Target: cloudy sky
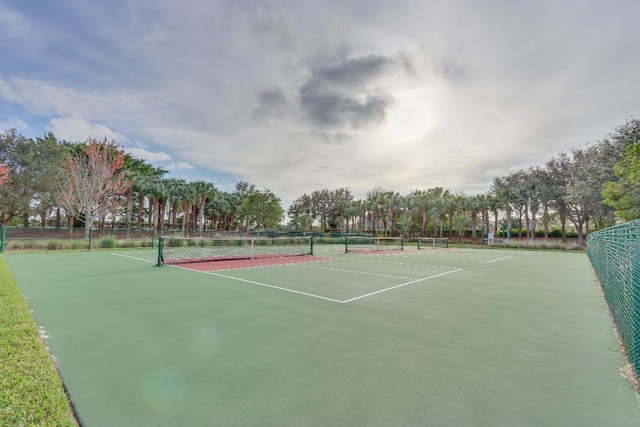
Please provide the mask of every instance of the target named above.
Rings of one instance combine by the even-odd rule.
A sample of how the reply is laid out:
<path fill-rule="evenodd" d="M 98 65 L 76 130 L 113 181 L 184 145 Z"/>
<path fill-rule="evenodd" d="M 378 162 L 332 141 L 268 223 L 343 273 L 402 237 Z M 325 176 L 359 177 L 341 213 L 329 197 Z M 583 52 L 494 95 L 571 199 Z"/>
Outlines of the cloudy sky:
<path fill-rule="evenodd" d="M 640 3 L 636 0 L 393 0 L 59 0 L 0 0 L 0 130 L 12 128 L 32 138 L 51 130 L 61 140 L 84 141 L 90 136 L 118 141 L 129 153 L 171 171 L 169 177 L 210 181 L 229 192 L 240 179 L 273 191 L 287 203 L 305 193 L 325 188 L 349 187 L 359 199 L 376 186 L 403 193 L 438 186 L 470 194 L 488 190 L 493 177 L 521 167 L 544 163 L 551 155 L 602 139 L 615 126 L 640 113 Z"/>

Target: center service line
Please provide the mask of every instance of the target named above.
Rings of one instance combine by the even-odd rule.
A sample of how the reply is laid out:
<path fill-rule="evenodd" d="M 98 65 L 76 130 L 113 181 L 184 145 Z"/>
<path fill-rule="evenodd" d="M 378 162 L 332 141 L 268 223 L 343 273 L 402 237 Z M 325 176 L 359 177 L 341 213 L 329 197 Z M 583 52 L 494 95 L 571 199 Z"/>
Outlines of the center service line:
<path fill-rule="evenodd" d="M 370 293 L 353 298 L 346 300 L 341 301 L 341 303 L 346 303 L 371 296 L 391 290 L 413 284 L 423 281 L 438 277 L 457 272 L 462 270 L 461 268 L 457 269 L 438 274 L 424 278 L 419 279 L 387 288 Z"/>

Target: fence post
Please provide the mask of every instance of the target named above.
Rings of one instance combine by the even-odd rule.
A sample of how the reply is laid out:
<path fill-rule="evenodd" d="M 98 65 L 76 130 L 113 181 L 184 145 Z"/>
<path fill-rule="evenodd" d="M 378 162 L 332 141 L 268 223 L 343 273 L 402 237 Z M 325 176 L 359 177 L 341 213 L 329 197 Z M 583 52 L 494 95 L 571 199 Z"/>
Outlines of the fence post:
<path fill-rule="evenodd" d="M 91 251 L 92 241 L 92 229 L 90 226 L 88 236 L 89 236 L 88 239 L 89 251 Z"/>
<path fill-rule="evenodd" d="M 163 265 L 163 238 L 161 237 L 159 237 L 158 242 L 158 255 L 156 267 L 157 266 L 159 267 Z"/>
<path fill-rule="evenodd" d="M 3 253 L 5 237 L 5 225 L 3 224 L 1 228 L 0 237 L 0 253 Z"/>

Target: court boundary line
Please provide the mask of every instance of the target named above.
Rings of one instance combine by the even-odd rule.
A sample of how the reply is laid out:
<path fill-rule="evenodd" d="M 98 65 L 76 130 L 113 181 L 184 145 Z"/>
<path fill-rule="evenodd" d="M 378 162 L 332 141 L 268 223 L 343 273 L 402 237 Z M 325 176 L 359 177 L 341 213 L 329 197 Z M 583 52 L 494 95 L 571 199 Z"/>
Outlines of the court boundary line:
<path fill-rule="evenodd" d="M 210 275 L 264 287 L 314 298 L 327 301 L 341 304 L 345 304 L 392 290 L 428 280 L 464 270 L 461 268 L 457 268 L 441 273 L 403 283 L 385 288 L 372 292 L 344 300 L 337 299 L 284 287 L 241 278 L 218 273 L 213 271 L 204 271 L 191 269 L 177 265 L 165 265 L 165 267 L 175 268 L 192 272 Z M 112 252 L 111 254 L 125 258 L 150 263 L 156 263 L 154 261 L 147 259 Z"/>
<path fill-rule="evenodd" d="M 275 285 L 268 284 L 247 279 L 240 278 L 212 272 L 193 270 L 184 267 L 174 266 L 170 266 L 173 267 L 190 271 L 195 271 L 201 273 L 220 277 L 235 280 L 242 282 L 265 287 L 287 292 L 289 292 L 306 296 L 337 303 L 342 303 L 343 301 L 332 298 L 301 291 L 283 287 Z"/>
<path fill-rule="evenodd" d="M 427 277 L 411 281 L 401 284 L 390 287 L 366 294 L 356 297 L 341 301 L 343 303 L 347 303 L 368 297 L 385 292 L 402 287 L 417 283 L 438 277 L 446 275 L 457 272 L 463 270 L 461 268 L 441 273 Z"/>
<path fill-rule="evenodd" d="M 502 257 L 486 261 L 486 263 L 491 263 L 499 261 L 508 260 L 506 259 L 511 259 L 514 257 L 511 255 L 503 257 Z"/>
<path fill-rule="evenodd" d="M 308 268 L 318 269 L 330 271 L 334 271 L 342 273 L 346 273 L 366 275 L 402 279 L 412 279 L 411 277 L 394 275 L 382 273 L 367 272 L 363 271 L 342 269 L 333 267 L 324 267 L 316 265 L 309 265 L 309 263 L 297 263 L 293 264 L 287 264 L 291 266 L 296 266 Z"/>
<path fill-rule="evenodd" d="M 156 264 L 157 262 L 157 260 L 152 260 L 145 258 L 141 258 L 114 252 L 111 252 L 111 255 L 113 255 L 125 258 L 141 261 L 149 263 L 153 263 Z"/>

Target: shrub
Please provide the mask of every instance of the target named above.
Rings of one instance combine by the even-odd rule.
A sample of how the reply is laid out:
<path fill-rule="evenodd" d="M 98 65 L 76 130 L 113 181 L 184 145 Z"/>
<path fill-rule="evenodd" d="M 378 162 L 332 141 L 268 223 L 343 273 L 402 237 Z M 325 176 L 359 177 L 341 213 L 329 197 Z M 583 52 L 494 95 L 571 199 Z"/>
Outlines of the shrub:
<path fill-rule="evenodd" d="M 118 246 L 122 248 L 131 248 L 136 247 L 137 243 L 135 240 L 120 240 Z"/>
<path fill-rule="evenodd" d="M 25 241 L 23 245 L 21 246 L 25 249 L 33 249 L 37 248 L 37 243 L 34 241 Z"/>
<path fill-rule="evenodd" d="M 103 248 L 115 248 L 116 246 L 116 240 L 112 237 L 104 237 L 100 242 L 100 247 Z"/>
<path fill-rule="evenodd" d="M 49 241 L 46 246 L 46 249 L 49 250 L 60 250 L 64 248 L 62 243 L 58 241 Z"/>

